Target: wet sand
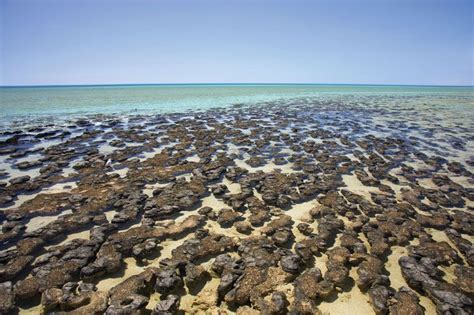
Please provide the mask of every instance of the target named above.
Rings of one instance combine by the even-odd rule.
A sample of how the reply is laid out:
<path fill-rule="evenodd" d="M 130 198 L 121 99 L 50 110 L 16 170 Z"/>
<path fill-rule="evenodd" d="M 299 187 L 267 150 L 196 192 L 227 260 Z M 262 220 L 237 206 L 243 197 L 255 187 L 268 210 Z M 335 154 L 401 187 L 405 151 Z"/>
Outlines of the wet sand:
<path fill-rule="evenodd" d="M 472 112 L 455 116 L 448 109 L 429 105 L 417 98 L 382 98 L 375 96 L 352 102 L 326 101 L 307 99 L 262 104 L 257 107 L 237 106 L 194 113 L 147 116 L 91 116 L 53 125 L 34 125 L 20 129 L 5 130 L 0 135 L 0 197 L 2 234 L 0 240 L 0 313 L 36 314 L 66 310 L 87 313 L 143 312 L 248 314 L 268 313 L 379 314 L 407 312 L 433 314 L 447 309 L 453 313 L 469 313 L 472 308 L 474 217 L 474 117 Z"/>

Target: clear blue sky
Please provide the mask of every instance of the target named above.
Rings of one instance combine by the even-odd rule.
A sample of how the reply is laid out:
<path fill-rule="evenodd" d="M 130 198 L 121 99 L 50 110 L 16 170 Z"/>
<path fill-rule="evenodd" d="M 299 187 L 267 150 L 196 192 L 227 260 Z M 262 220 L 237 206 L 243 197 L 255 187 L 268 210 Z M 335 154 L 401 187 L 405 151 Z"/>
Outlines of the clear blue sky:
<path fill-rule="evenodd" d="M 473 0 L 372 0 L 321 1 L 219 0 L 211 1 L 189 0 L 157 1 L 149 0 L 0 0 L 0 85 L 129 83 L 244 82 L 286 82 L 473 85 Z"/>

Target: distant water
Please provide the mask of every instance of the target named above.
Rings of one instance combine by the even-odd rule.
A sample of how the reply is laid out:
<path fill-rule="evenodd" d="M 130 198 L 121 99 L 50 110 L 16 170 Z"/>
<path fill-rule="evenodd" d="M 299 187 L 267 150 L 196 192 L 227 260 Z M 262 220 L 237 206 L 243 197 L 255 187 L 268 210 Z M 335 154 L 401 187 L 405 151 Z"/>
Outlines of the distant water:
<path fill-rule="evenodd" d="M 342 97 L 349 99 L 364 96 L 430 96 L 438 100 L 448 98 L 460 99 L 464 103 L 472 102 L 474 95 L 474 87 L 452 87 L 353 85 L 279 84 L 270 85 L 266 84 L 189 84 L 185 85 L 117 85 L 83 86 L 14 87 L 0 87 L 0 125 L 5 126 L 14 121 L 24 121 L 34 118 L 40 118 L 69 117 L 77 115 L 92 114 L 160 113 L 181 112 L 192 110 L 203 110 L 216 107 L 223 107 L 241 103 L 246 104 L 255 104 L 263 102 L 300 98 L 321 98 Z"/>

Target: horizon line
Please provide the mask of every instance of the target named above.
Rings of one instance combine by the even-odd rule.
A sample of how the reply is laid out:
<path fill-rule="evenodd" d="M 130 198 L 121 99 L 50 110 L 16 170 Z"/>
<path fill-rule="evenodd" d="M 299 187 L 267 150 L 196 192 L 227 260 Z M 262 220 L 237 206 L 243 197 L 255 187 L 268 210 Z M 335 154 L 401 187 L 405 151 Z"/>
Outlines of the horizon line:
<path fill-rule="evenodd" d="M 84 87 L 129 86 L 201 86 L 212 85 L 216 86 L 223 85 L 221 86 L 227 85 L 256 86 L 260 85 L 265 86 L 273 86 L 308 85 L 331 86 L 378 86 L 395 87 L 399 86 L 412 87 L 474 87 L 474 85 L 454 85 L 432 84 L 400 84 L 392 83 L 388 84 L 368 83 L 322 83 L 300 82 L 287 83 L 267 82 L 264 83 L 248 82 L 228 83 L 206 82 L 200 83 L 92 83 L 80 84 L 82 83 L 74 84 L 42 84 L 20 85 L 0 85 L 0 88 L 38 88 L 71 87 Z"/>

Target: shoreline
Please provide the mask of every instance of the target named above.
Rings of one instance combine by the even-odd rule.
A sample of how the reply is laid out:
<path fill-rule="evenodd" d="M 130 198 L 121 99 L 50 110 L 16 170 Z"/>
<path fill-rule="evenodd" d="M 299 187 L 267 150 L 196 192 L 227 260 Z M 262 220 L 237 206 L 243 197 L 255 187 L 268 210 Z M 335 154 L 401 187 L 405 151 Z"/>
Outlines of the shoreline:
<path fill-rule="evenodd" d="M 215 109 L 223 109 L 238 105 L 249 106 L 261 106 L 267 104 L 286 104 L 290 106 L 295 102 L 305 98 L 318 100 L 322 102 L 353 103 L 366 103 L 366 99 L 377 100 L 378 104 L 390 103 L 394 98 L 406 103 L 416 100 L 417 105 L 429 104 L 442 107 L 451 104 L 469 109 L 474 95 L 474 88 L 464 87 L 428 87 L 419 88 L 415 86 L 405 87 L 362 86 L 356 85 L 343 87 L 330 85 L 312 86 L 304 85 L 270 86 L 262 85 L 250 86 L 246 85 L 188 86 L 146 86 L 134 85 L 132 86 L 108 86 L 96 87 L 92 86 L 59 88 L 47 88 L 40 90 L 36 88 L 0 89 L 0 131 L 13 127 L 12 122 L 16 121 L 21 127 L 23 123 L 39 124 L 61 122 L 68 118 L 81 118 L 93 115 L 130 115 L 139 114 L 146 115 L 169 114 L 173 113 L 178 114 Z"/>
<path fill-rule="evenodd" d="M 431 314 L 437 310 L 468 311 L 474 278 L 472 247 L 474 232 L 474 126 L 468 115 L 459 118 L 452 109 L 426 105 L 399 104 L 397 100 L 381 105 L 378 98 L 370 98 L 363 104 L 306 98 L 262 103 L 257 106 L 238 105 L 190 112 L 149 115 L 94 115 L 58 123 L 5 131 L 0 136 L 0 216 L 2 231 L 0 238 L 0 305 L 7 311 L 31 312 L 75 309 L 78 313 L 132 310 L 194 313 L 255 314 L 267 309 L 276 312 L 336 313 L 350 310 L 355 313 L 409 311 Z M 24 302 L 33 299 L 37 304 L 26 308 Z"/>

